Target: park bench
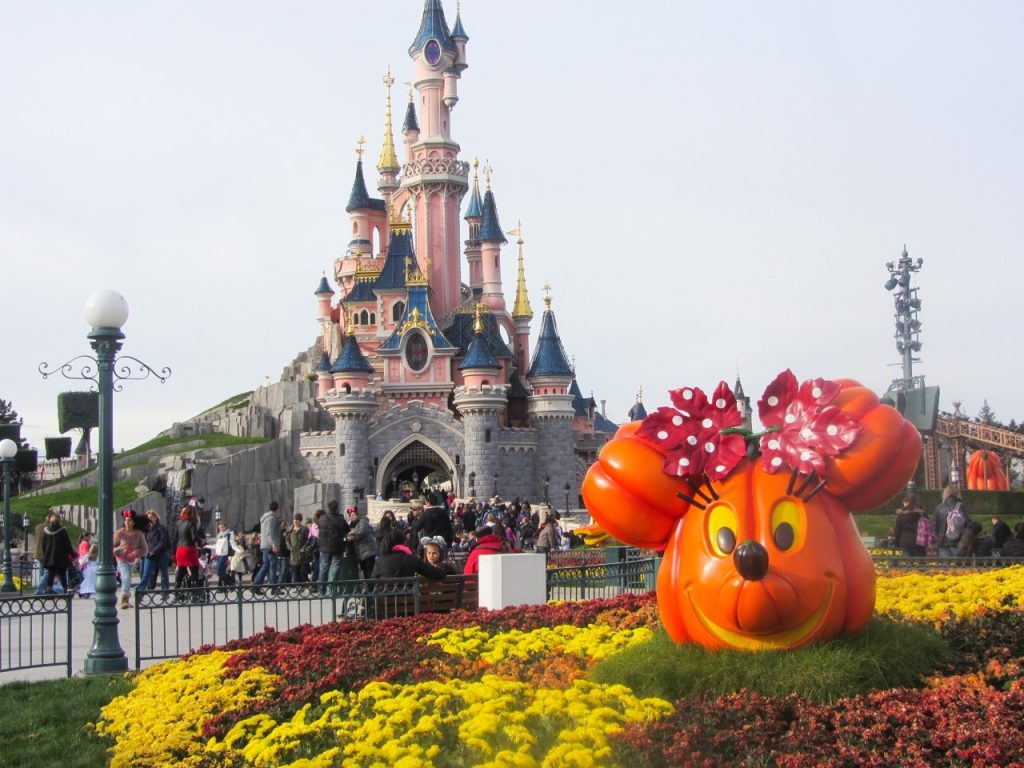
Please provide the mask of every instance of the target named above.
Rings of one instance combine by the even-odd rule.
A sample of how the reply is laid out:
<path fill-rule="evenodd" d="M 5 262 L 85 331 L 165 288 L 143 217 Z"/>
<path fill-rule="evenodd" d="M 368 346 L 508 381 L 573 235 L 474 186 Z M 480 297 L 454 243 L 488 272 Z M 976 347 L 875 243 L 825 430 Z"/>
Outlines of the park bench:
<path fill-rule="evenodd" d="M 420 577 L 419 586 L 419 613 L 447 613 L 457 609 L 476 610 L 479 606 L 479 596 L 478 577 L 474 575 L 460 575 L 448 575 L 443 581 L 436 581 Z M 406 595 L 391 604 L 390 615 L 412 615 L 416 613 L 414 598 L 410 595 Z"/>

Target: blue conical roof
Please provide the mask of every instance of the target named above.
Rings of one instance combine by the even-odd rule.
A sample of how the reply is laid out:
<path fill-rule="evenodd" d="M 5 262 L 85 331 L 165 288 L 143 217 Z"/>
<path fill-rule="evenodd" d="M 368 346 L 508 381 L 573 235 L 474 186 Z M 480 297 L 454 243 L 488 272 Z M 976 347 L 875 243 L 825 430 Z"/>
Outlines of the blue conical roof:
<path fill-rule="evenodd" d="M 448 25 L 445 18 L 442 4 L 440 0 L 425 0 L 424 8 L 420 27 L 416 37 L 409 48 L 409 54 L 413 55 L 425 46 L 430 39 L 435 39 L 443 49 L 453 52 L 457 52 L 457 48 L 452 40 Z"/>
<path fill-rule="evenodd" d="M 366 185 L 364 180 L 362 160 L 360 158 L 357 163 L 355 176 L 349 200 L 345 210 L 349 212 L 356 210 L 368 209 L 372 207 Z"/>
<path fill-rule="evenodd" d="M 464 28 L 461 18 L 461 12 L 457 11 L 455 23 L 450 35 L 454 39 L 461 38 L 465 40 L 470 39 Z"/>
<path fill-rule="evenodd" d="M 483 205 L 480 195 L 478 181 L 474 178 L 473 188 L 471 193 L 469 205 L 466 213 L 464 217 L 467 220 L 474 219 L 480 219 L 483 214 Z"/>
<path fill-rule="evenodd" d="M 353 334 L 349 334 L 346 338 L 345 344 L 338 358 L 330 369 L 332 373 L 373 373 L 374 370 L 363 355 Z"/>
<path fill-rule="evenodd" d="M 411 230 L 405 229 L 401 231 L 392 230 L 390 237 L 387 255 L 383 268 L 374 285 L 377 289 L 400 289 L 405 288 L 406 268 L 406 257 L 414 257 L 414 253 Z"/>
<path fill-rule="evenodd" d="M 402 128 L 402 133 L 407 133 L 412 130 L 419 131 L 414 102 L 410 99 L 407 108 Z"/>
<path fill-rule="evenodd" d="M 563 376 L 572 378 L 574 375 L 559 337 L 553 311 L 549 309 L 543 313 L 539 339 L 527 377 L 531 378 L 539 376 Z"/>
<path fill-rule="evenodd" d="M 494 195 L 490 189 L 484 194 L 483 205 L 483 218 L 479 234 L 479 240 L 482 242 L 495 242 L 506 243 L 507 241 L 502 230 L 498 217 Z"/>
<path fill-rule="evenodd" d="M 334 292 L 332 288 L 331 288 L 325 275 L 322 277 L 317 289 L 314 295 L 329 294 L 333 294 Z"/>
<path fill-rule="evenodd" d="M 479 369 L 500 370 L 501 366 L 492 354 L 482 331 L 475 333 L 463 362 L 458 366 L 459 370 L 472 369 Z"/>
<path fill-rule="evenodd" d="M 322 353 L 320 361 L 316 369 L 317 372 L 325 372 L 330 371 L 331 367 L 330 359 L 326 350 L 325 349 Z"/>
<path fill-rule="evenodd" d="M 638 400 L 628 411 L 627 415 L 630 421 L 640 421 L 647 417 L 647 412 L 642 402 Z"/>

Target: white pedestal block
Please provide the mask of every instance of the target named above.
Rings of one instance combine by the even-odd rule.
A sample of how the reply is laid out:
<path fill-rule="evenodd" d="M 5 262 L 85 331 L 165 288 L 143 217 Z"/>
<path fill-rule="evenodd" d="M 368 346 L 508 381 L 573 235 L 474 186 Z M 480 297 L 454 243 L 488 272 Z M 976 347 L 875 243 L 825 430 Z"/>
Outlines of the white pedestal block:
<path fill-rule="evenodd" d="M 545 554 L 529 553 L 487 555 L 479 558 L 479 604 L 481 608 L 496 609 L 519 605 L 541 605 L 546 603 L 546 558 Z"/>

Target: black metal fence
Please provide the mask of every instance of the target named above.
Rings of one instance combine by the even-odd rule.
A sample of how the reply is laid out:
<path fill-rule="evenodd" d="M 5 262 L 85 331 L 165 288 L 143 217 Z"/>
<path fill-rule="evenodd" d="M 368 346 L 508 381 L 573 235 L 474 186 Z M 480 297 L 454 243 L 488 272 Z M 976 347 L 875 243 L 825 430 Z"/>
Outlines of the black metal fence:
<path fill-rule="evenodd" d="M 41 667 L 64 666 L 68 677 L 72 676 L 72 596 L 51 594 L 38 596 L 34 595 L 0 599 L 0 673 Z"/>
<path fill-rule="evenodd" d="M 578 565 L 558 566 L 547 569 L 547 600 L 560 600 L 575 601 L 615 596 L 627 593 L 640 594 L 655 590 L 660 558 L 646 558 L 648 559 L 611 561 Z"/>
<path fill-rule="evenodd" d="M 218 645 L 252 636 L 268 628 L 281 631 L 305 624 L 317 625 L 342 620 L 381 619 L 420 613 L 420 580 L 415 577 L 334 582 L 326 587 L 313 583 L 179 589 L 168 592 L 155 591 L 137 592 L 135 603 L 135 668 L 140 669 L 143 662 L 179 657 L 206 645 Z"/>
<path fill-rule="evenodd" d="M 1019 557 L 983 556 L 948 557 L 911 557 L 894 554 L 873 554 L 872 559 L 877 569 L 888 570 L 984 570 L 1008 567 L 1015 565 L 1024 565 L 1024 559 Z"/>

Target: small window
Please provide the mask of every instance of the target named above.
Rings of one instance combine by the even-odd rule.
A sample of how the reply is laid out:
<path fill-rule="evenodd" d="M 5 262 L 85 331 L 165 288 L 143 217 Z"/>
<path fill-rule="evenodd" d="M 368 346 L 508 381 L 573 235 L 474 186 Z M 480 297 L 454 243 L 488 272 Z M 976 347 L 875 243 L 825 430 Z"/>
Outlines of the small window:
<path fill-rule="evenodd" d="M 496 269 L 500 267 L 499 261 L 499 257 L 495 256 L 494 262 L 494 266 Z"/>
<path fill-rule="evenodd" d="M 492 430 L 489 429 L 485 430 L 485 443 L 490 443 L 491 441 L 491 431 Z"/>
<path fill-rule="evenodd" d="M 376 321 L 375 314 L 374 312 L 371 312 L 369 316 L 369 324 L 372 325 L 376 325 Z"/>
<path fill-rule="evenodd" d="M 396 301 L 392 308 L 392 320 L 396 323 L 400 321 L 405 311 L 405 303 L 401 301 Z"/>
<path fill-rule="evenodd" d="M 367 325 L 369 322 L 369 316 L 368 311 L 364 309 L 360 314 L 361 320 L 361 325 Z"/>
<path fill-rule="evenodd" d="M 345 450 L 346 446 L 344 443 L 340 443 L 342 444 L 339 444 L 339 456 L 345 456 Z"/>

